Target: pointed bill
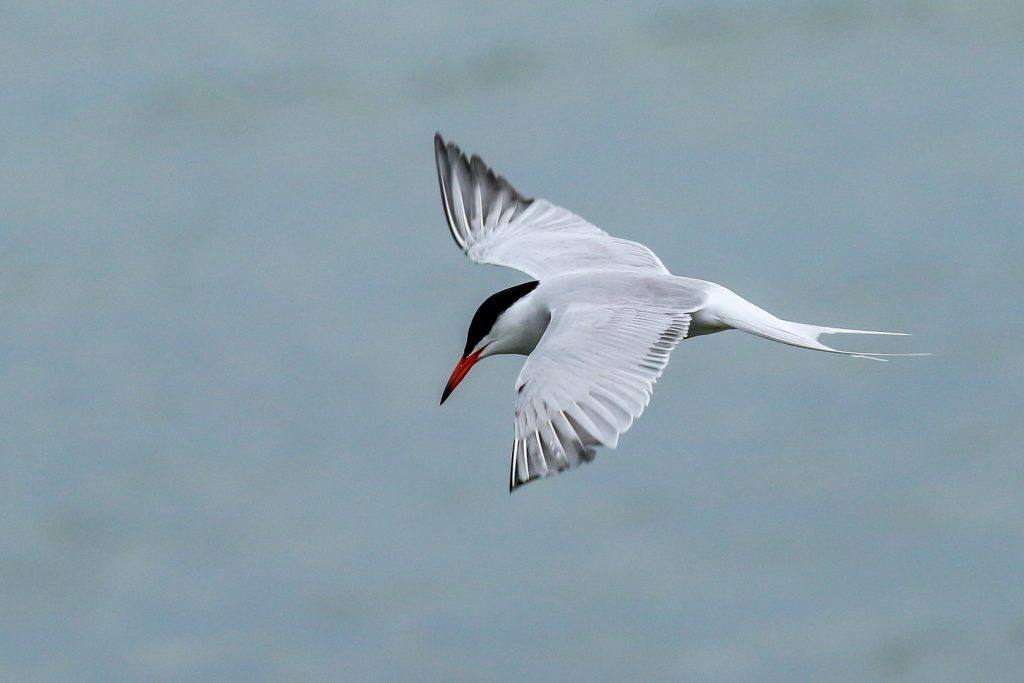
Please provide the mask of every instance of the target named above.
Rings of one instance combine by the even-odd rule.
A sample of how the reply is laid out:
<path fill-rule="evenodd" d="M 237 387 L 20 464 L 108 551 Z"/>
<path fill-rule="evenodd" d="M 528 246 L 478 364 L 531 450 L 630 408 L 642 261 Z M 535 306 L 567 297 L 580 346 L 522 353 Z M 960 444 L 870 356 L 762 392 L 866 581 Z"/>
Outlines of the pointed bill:
<path fill-rule="evenodd" d="M 453 372 L 445 388 L 440 401 L 442 405 L 465 377 L 473 366 L 477 363 L 480 358 L 480 350 L 460 359 Z"/>

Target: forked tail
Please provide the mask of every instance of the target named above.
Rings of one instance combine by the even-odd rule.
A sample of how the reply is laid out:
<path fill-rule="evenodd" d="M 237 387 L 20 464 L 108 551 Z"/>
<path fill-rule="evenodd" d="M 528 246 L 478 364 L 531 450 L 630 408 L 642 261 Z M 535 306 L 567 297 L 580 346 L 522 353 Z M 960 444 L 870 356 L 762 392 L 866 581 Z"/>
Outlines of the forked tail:
<path fill-rule="evenodd" d="M 743 299 L 729 290 L 725 290 L 724 294 L 716 304 L 716 316 L 724 323 L 731 327 L 774 341 L 803 348 L 882 361 L 891 356 L 918 356 L 931 355 L 926 353 L 884 353 L 837 350 L 817 340 L 823 334 L 852 334 L 898 336 L 910 336 L 906 333 L 852 329 L 822 326 L 783 320 Z"/>
<path fill-rule="evenodd" d="M 820 326 L 783 320 L 776 318 L 771 325 L 736 326 L 737 328 L 771 340 L 803 348 L 883 361 L 892 356 L 911 356 L 930 355 L 925 353 L 885 353 L 850 351 L 836 349 L 817 341 L 821 334 L 854 334 L 900 336 L 910 336 L 906 333 L 862 330 Z"/>

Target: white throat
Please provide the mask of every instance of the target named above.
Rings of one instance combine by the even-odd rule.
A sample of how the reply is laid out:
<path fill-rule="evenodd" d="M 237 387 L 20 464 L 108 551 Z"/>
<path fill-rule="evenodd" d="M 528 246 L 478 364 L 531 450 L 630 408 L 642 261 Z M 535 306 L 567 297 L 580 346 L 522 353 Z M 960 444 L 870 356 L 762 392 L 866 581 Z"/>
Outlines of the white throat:
<path fill-rule="evenodd" d="M 491 340 L 480 357 L 503 354 L 511 354 L 528 355 L 535 349 L 550 321 L 550 310 L 538 301 L 538 297 L 531 293 L 517 301 L 499 316 L 485 340 Z"/>

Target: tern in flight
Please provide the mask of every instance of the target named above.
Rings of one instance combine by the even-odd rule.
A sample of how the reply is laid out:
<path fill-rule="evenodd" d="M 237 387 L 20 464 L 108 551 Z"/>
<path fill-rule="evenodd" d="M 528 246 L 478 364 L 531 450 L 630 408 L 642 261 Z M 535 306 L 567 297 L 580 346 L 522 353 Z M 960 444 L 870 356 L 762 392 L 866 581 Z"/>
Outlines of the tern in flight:
<path fill-rule="evenodd" d="M 829 327 L 782 320 L 717 283 L 672 275 L 653 252 L 642 244 L 611 236 L 579 216 L 548 201 L 523 197 L 504 177 L 495 174 L 478 156 L 467 158 L 455 143 L 446 143 L 439 134 L 435 136 L 436 163 L 444 213 L 455 244 L 474 262 L 510 267 L 526 273 L 532 280 L 493 294 L 481 304 L 471 321 L 463 354 L 443 391 L 442 405 L 478 360 L 503 353 L 528 356 L 517 380 L 509 492 L 530 481 L 571 469 L 594 459 L 596 446 L 615 448 L 619 438 L 642 413 L 674 347 L 684 339 L 734 329 L 801 348 L 882 360 L 887 354 L 836 350 L 818 341 L 822 334 L 904 335 L 899 333 Z"/>

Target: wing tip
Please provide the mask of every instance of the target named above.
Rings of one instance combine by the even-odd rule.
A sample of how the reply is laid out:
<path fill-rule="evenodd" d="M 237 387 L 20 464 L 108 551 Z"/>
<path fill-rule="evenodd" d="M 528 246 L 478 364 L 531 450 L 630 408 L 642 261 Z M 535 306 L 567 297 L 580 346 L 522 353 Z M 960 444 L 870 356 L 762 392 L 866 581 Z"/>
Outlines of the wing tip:
<path fill-rule="evenodd" d="M 458 160 L 466 157 L 460 147 L 454 142 L 446 140 L 439 131 L 435 133 L 434 140 L 435 154 L 440 164 L 443 159 L 446 170 L 450 171 L 454 162 Z"/>
<path fill-rule="evenodd" d="M 531 476 L 527 479 L 523 480 L 517 478 L 510 481 L 509 491 L 509 495 L 511 495 L 529 483 L 536 481 L 549 475 L 533 474 L 531 472 Z"/>
<path fill-rule="evenodd" d="M 440 132 L 435 132 L 434 141 L 435 156 L 437 161 L 439 172 L 443 166 L 447 171 L 450 167 L 450 151 L 449 147 L 453 146 L 453 143 L 447 143 Z"/>
<path fill-rule="evenodd" d="M 442 206 L 450 233 L 457 246 L 464 252 L 468 249 L 465 236 L 461 234 L 453 213 L 450 183 L 449 179 L 453 173 L 452 158 L 453 153 L 457 159 L 461 153 L 454 143 L 446 143 L 440 132 L 436 132 L 434 137 L 435 157 L 439 187 L 442 200 Z"/>
<path fill-rule="evenodd" d="M 475 191 L 479 203 L 481 191 L 486 210 L 485 214 L 496 209 L 501 212 L 507 202 L 512 201 L 513 217 L 531 205 L 535 199 L 522 195 L 504 176 L 498 174 L 478 155 L 467 156 L 457 144 L 444 138 L 438 130 L 434 137 L 435 158 L 443 208 L 450 232 L 458 247 L 465 253 L 479 236 L 480 226 L 474 227 L 467 209 L 472 198 L 471 193 Z"/>
<path fill-rule="evenodd" d="M 440 132 L 436 132 L 434 138 L 434 145 L 435 155 L 439 176 L 443 171 L 446 175 L 451 172 L 452 156 L 458 157 L 460 152 L 458 148 L 454 143 L 446 142 Z"/>

